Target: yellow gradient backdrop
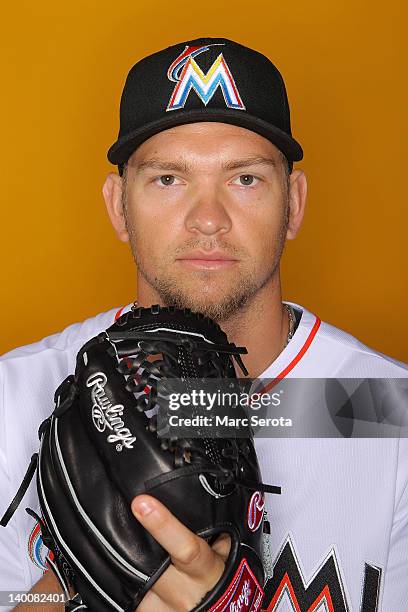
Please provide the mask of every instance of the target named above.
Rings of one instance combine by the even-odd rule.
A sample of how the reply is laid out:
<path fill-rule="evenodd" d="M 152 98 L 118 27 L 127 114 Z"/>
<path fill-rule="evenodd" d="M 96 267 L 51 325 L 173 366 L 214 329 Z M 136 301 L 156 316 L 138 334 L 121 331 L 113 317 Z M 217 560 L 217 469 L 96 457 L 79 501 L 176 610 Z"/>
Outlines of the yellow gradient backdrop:
<path fill-rule="evenodd" d="M 408 362 L 406 306 L 407 288 L 406 256 L 407 248 L 406 160 L 407 156 L 406 4 L 395 0 L 384 2 L 364 0 L 275 2 L 271 0 L 179 3 L 124 0 L 120 3 L 72 0 L 64 5 L 48 1 L 7 3 L 2 8 L 1 59 L 2 63 L 1 216 L 1 253 L 2 263 L 0 352 L 38 340 L 86 317 L 133 300 L 136 292 L 134 265 L 126 246 L 116 240 L 105 212 L 101 192 L 104 177 L 111 169 L 105 153 L 117 135 L 119 98 L 127 71 L 138 59 L 167 45 L 203 35 L 229 37 L 260 50 L 274 61 L 285 77 L 291 106 L 293 132 L 304 147 L 305 157 L 301 165 L 309 179 L 308 211 L 298 240 L 288 243 L 283 263 L 284 297 L 300 303 L 384 353 Z"/>

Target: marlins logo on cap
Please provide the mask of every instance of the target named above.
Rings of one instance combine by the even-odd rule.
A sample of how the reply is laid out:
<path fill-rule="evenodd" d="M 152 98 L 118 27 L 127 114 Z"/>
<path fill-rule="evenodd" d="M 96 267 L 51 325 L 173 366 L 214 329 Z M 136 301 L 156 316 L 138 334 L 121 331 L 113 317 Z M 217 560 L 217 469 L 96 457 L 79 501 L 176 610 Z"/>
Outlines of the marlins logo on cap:
<path fill-rule="evenodd" d="M 186 46 L 183 52 L 173 61 L 168 70 L 167 75 L 170 81 L 177 82 L 167 107 L 167 111 L 183 108 L 191 90 L 194 89 L 206 107 L 213 96 L 217 88 L 220 87 L 227 107 L 241 110 L 245 109 L 232 74 L 222 53 L 220 53 L 206 74 L 202 70 L 193 57 L 209 50 L 209 46 L 217 46 L 213 44 L 204 46 Z M 218 46 L 224 46 L 221 42 Z"/>

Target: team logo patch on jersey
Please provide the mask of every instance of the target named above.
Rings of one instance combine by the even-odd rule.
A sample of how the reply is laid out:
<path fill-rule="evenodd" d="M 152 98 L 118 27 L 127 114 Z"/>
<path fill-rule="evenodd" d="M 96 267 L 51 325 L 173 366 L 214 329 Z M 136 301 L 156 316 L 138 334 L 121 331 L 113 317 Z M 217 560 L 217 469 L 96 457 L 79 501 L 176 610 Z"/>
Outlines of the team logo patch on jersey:
<path fill-rule="evenodd" d="M 264 511 L 265 502 L 264 495 L 260 491 L 256 491 L 251 497 L 248 506 L 247 520 L 249 529 L 254 532 L 259 528 L 262 522 L 263 515 Z"/>
<path fill-rule="evenodd" d="M 174 61 L 170 66 L 167 73 L 168 79 L 176 84 L 167 107 L 166 111 L 176 110 L 184 107 L 192 88 L 206 106 L 213 96 L 218 87 L 221 89 L 227 108 L 246 110 L 242 100 L 232 74 L 222 53 L 220 53 L 206 74 L 201 69 L 194 58 L 198 55 L 208 50 L 213 45 L 199 46 L 191 46 L 187 45 L 184 50 Z"/>
<path fill-rule="evenodd" d="M 45 546 L 42 539 L 41 534 L 41 528 L 39 523 L 37 522 L 31 531 L 28 540 L 28 553 L 31 560 L 37 567 L 45 572 L 48 568 L 46 562 L 46 558 L 49 551 Z"/>
<path fill-rule="evenodd" d="M 349 612 L 351 608 L 347 599 L 340 568 L 334 548 L 321 560 L 311 576 L 307 577 L 301 568 L 301 564 L 290 535 L 289 534 L 273 565 L 272 577 L 268 579 L 265 585 L 265 597 L 262 608 L 266 612 L 278 612 L 284 602 L 298 612 Z M 379 612 L 379 596 L 382 572 L 381 568 L 368 563 L 364 563 L 364 577 L 361 597 L 360 612 Z"/>

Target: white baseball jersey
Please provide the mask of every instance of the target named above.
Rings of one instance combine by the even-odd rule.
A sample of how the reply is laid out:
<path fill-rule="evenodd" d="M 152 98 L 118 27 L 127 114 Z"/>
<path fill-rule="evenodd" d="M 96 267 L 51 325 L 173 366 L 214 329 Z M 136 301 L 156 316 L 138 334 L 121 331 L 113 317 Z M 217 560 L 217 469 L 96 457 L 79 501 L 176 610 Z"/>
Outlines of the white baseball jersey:
<path fill-rule="evenodd" d="M 271 612 L 315 611 L 394 612 L 408 610 L 408 439 L 341 438 L 277 439 L 259 438 L 256 442 L 263 481 L 282 486 L 282 495 L 266 495 L 266 509 L 271 528 L 266 559 L 271 575 L 266 586 L 265 609 Z M 115 309 L 71 326 L 34 344 L 18 348 L 0 357 L 0 517 L 18 489 L 33 453 L 37 452 L 39 443 L 37 433 L 40 423 L 52 413 L 54 391 L 67 375 L 74 372 L 76 353 L 86 341 L 112 324 L 117 316 L 131 307 Z M 346 333 L 320 320 L 300 305 L 291 304 L 303 314 L 291 342 L 261 376 L 265 378 L 288 377 L 311 378 L 408 378 L 408 367 L 368 348 Z M 28 590 L 44 573 L 46 551 L 42 542 L 38 524 L 25 511 L 26 506 L 40 512 L 34 479 L 22 502 L 6 528 L 0 528 L 0 591 Z"/>

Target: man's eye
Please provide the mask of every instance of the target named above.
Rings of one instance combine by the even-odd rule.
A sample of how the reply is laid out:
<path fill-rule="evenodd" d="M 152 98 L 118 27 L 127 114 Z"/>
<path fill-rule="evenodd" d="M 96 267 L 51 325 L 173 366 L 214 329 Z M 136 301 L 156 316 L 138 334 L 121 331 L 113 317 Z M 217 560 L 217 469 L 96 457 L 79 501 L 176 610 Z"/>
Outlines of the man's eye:
<path fill-rule="evenodd" d="M 154 180 L 159 181 L 160 184 L 166 186 L 173 185 L 176 179 L 177 178 L 173 175 L 161 175 Z"/>
<path fill-rule="evenodd" d="M 251 186 L 257 183 L 255 182 L 258 181 L 257 177 L 254 176 L 249 174 L 244 174 L 246 175 L 240 175 L 237 180 L 238 180 L 240 185 L 245 186 Z"/>

